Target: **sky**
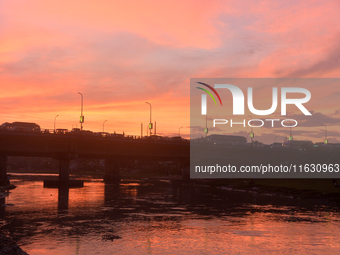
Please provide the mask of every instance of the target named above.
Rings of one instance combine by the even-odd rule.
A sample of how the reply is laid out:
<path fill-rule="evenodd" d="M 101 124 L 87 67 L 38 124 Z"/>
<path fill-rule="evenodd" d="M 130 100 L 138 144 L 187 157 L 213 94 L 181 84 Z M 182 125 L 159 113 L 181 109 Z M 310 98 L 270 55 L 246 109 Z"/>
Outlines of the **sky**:
<path fill-rule="evenodd" d="M 156 131 L 158 135 L 177 136 L 180 128 L 181 135 L 188 138 L 190 131 L 190 78 L 340 78 L 340 20 L 338 16 L 340 9 L 339 1 L 185 1 L 97 1 L 1 0 L 0 5 L 0 123 L 17 121 L 34 122 L 40 125 L 42 129 L 53 129 L 56 115 L 56 128 L 80 128 L 79 119 L 81 98 L 78 92 L 84 95 L 84 130 L 102 131 L 105 119 L 105 131 L 137 135 L 141 135 L 141 122 L 145 136 L 150 113 L 149 101 L 152 106 L 152 122 L 157 122 Z M 330 142 L 340 142 L 340 106 L 336 104 L 322 106 L 329 96 L 335 103 L 340 97 L 339 89 L 334 86 L 314 88 L 316 94 L 324 95 L 314 108 L 315 120 L 311 130 L 295 132 L 298 139 L 308 139 L 307 131 L 313 132 L 315 139 L 322 139 L 325 127 L 316 123 L 328 124 Z M 273 139 L 273 135 L 267 139 L 264 131 L 257 139 L 267 142 Z M 236 133 L 246 135 L 248 131 L 241 130 Z"/>

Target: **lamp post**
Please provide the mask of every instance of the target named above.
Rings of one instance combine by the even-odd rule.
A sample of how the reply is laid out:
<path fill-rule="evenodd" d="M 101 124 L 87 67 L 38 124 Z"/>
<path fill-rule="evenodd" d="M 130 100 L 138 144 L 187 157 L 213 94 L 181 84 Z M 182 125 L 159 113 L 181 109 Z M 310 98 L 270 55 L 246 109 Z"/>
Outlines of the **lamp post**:
<path fill-rule="evenodd" d="M 84 117 L 83 114 L 83 97 L 82 93 L 79 92 L 77 93 L 81 95 L 81 114 L 80 118 L 81 130 L 83 130 Z"/>
<path fill-rule="evenodd" d="M 54 134 L 55 132 L 56 122 L 56 118 L 60 115 L 56 115 L 54 119 Z"/>
<path fill-rule="evenodd" d="M 180 129 L 184 127 L 182 126 L 179 128 L 178 135 L 180 138 Z"/>
<path fill-rule="evenodd" d="M 150 135 L 151 137 L 152 131 L 151 132 L 152 129 L 152 123 L 151 119 L 152 113 L 152 108 L 151 103 L 147 102 L 146 103 L 150 105 L 150 122 L 149 123 Z"/>
<path fill-rule="evenodd" d="M 251 143 L 253 143 L 254 133 L 253 132 L 253 128 L 251 125 L 251 134 L 250 132 Z M 247 115 L 251 118 L 252 120 L 252 116 L 251 115 Z"/>
<path fill-rule="evenodd" d="M 328 144 L 327 131 L 327 126 L 325 124 L 321 124 L 325 127 L 325 137 L 324 144 Z"/>
<path fill-rule="evenodd" d="M 292 128 L 291 124 L 291 120 L 289 123 L 290 123 L 290 129 L 289 141 L 292 141 L 293 139 L 292 133 L 292 129 L 291 128 Z"/>
<path fill-rule="evenodd" d="M 206 124 L 205 122 L 206 125 L 204 131 L 204 132 L 207 138 L 208 131 L 207 124 L 207 112 L 206 114 Z"/>
<path fill-rule="evenodd" d="M 106 119 L 103 123 L 103 133 L 104 131 L 104 125 L 107 120 Z"/>

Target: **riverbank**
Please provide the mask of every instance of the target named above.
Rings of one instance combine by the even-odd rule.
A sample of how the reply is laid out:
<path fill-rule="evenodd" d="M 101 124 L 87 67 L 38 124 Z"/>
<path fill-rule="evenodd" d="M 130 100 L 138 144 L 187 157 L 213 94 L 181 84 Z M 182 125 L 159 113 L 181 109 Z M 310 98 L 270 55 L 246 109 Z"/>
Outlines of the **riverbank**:
<path fill-rule="evenodd" d="M 3 191 L 1 192 L 9 190 L 16 188 L 16 186 L 12 184 L 8 184 L 10 185 L 0 186 L 0 191 Z"/>
<path fill-rule="evenodd" d="M 227 189 L 254 192 L 261 194 L 275 194 L 310 199 L 327 199 L 340 203 L 340 188 L 335 186 L 334 185 L 332 179 L 191 179 L 190 183 L 195 184 L 203 184 L 218 187 L 223 187 Z M 159 180 L 164 179 L 171 180 L 175 182 L 182 182 L 182 176 L 177 173 L 173 173 L 167 169 L 161 169 L 157 171 L 141 171 L 135 172 L 121 171 L 121 179 L 135 179 L 144 181 L 153 180 Z M 71 175 L 82 176 L 92 176 L 96 178 L 103 178 L 103 174 L 94 172 L 83 172 L 81 173 L 71 173 Z M 32 171 L 31 174 L 59 174 L 55 171 Z M 25 172 L 17 169 L 10 172 L 18 174 Z M 168 175 L 163 173 L 169 173 Z M 47 177 L 41 177 L 45 179 Z"/>
<path fill-rule="evenodd" d="M 340 204 L 340 190 L 339 186 L 334 184 L 332 179 L 192 179 L 188 181 L 183 181 L 182 177 L 176 176 L 159 176 L 161 177 L 137 178 L 133 178 L 147 183 L 158 182 L 166 180 L 170 181 L 173 185 L 206 186 L 214 187 L 221 190 L 255 193 L 260 195 L 269 196 L 281 196 L 293 198 L 319 200 L 328 201 L 334 203 Z"/>
<path fill-rule="evenodd" d="M 268 195 L 283 196 L 302 199 L 307 199 L 326 200 L 332 202 L 340 203 L 340 188 L 335 186 L 334 185 L 332 179 L 220 179 L 216 180 L 196 180 L 198 183 L 202 183 L 226 190 L 230 190 L 254 193 L 257 193 L 261 195 Z"/>
<path fill-rule="evenodd" d="M 0 234 L 0 254 L 5 255 L 29 255 L 21 249 L 11 238 L 4 236 Z"/>

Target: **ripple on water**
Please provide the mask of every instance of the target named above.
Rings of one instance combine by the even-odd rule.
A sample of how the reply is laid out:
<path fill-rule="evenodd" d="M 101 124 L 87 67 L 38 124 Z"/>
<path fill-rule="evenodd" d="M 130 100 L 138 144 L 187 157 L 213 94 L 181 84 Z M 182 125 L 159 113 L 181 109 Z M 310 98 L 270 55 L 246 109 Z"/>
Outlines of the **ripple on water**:
<path fill-rule="evenodd" d="M 338 238 L 340 227 L 340 216 L 337 208 L 329 205 L 323 205 L 287 198 L 254 195 L 246 192 L 236 192 L 232 190 L 222 190 L 206 187 L 171 186 L 171 183 L 162 182 L 161 185 L 145 186 L 136 182 L 123 184 L 118 187 L 105 186 L 101 181 L 86 182 L 86 187 L 79 189 L 71 189 L 67 192 L 62 193 L 57 189 L 44 189 L 41 181 L 28 180 L 22 181 L 16 180 L 17 188 L 5 198 L 5 204 L 13 204 L 14 206 L 1 207 L 1 230 L 13 236 L 28 254 L 109 254 L 113 253 L 124 254 L 142 254 L 146 253 L 163 254 L 321 254 L 337 254 L 340 249 Z"/>

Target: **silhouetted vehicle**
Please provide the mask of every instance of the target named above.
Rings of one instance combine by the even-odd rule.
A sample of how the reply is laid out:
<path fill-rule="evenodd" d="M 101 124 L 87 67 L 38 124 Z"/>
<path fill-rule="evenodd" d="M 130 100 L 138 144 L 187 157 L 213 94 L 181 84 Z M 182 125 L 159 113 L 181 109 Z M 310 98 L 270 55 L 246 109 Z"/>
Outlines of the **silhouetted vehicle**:
<path fill-rule="evenodd" d="M 73 128 L 69 134 L 76 135 L 83 135 L 87 136 L 94 135 L 94 133 L 92 131 L 88 130 L 82 130 L 78 128 Z"/>
<path fill-rule="evenodd" d="M 97 136 L 105 137 L 110 135 L 109 134 L 108 132 L 107 132 L 98 132 L 94 134 Z"/>
<path fill-rule="evenodd" d="M 163 140 L 163 137 L 158 135 L 153 135 L 149 136 L 149 138 L 156 141 L 157 140 Z"/>
<path fill-rule="evenodd" d="M 21 122 L 15 122 L 11 123 L 5 122 L 0 127 L 2 129 L 19 132 L 40 132 L 40 126 L 35 123 Z"/>
<path fill-rule="evenodd" d="M 311 141 L 305 141 L 295 140 L 291 140 L 293 141 L 288 141 L 283 143 L 283 146 L 286 147 L 295 149 L 304 150 L 313 148 L 313 142 Z"/>
<path fill-rule="evenodd" d="M 82 135 L 87 135 L 85 136 L 94 135 L 94 134 L 92 131 L 88 130 L 81 130 L 80 133 Z"/>
<path fill-rule="evenodd" d="M 73 128 L 71 132 L 69 133 L 74 134 L 80 134 L 80 130 L 81 131 L 79 128 Z"/>
<path fill-rule="evenodd" d="M 170 141 L 180 141 L 183 139 L 179 136 L 177 136 L 169 138 L 172 140 Z"/>
<path fill-rule="evenodd" d="M 229 135 L 222 135 L 214 134 L 206 137 L 206 140 L 212 143 L 217 144 L 222 144 L 227 145 L 225 144 L 234 145 L 244 145 L 248 142 L 246 140 L 246 137 L 241 136 Z"/>
<path fill-rule="evenodd" d="M 283 144 L 278 142 L 273 142 L 275 143 L 271 144 L 271 148 L 282 148 L 283 146 Z"/>
<path fill-rule="evenodd" d="M 66 134 L 68 131 L 68 129 L 56 129 L 56 134 Z"/>
<path fill-rule="evenodd" d="M 111 136 L 109 137 L 118 138 L 124 138 L 124 134 L 120 134 L 114 133 L 109 135 Z"/>

